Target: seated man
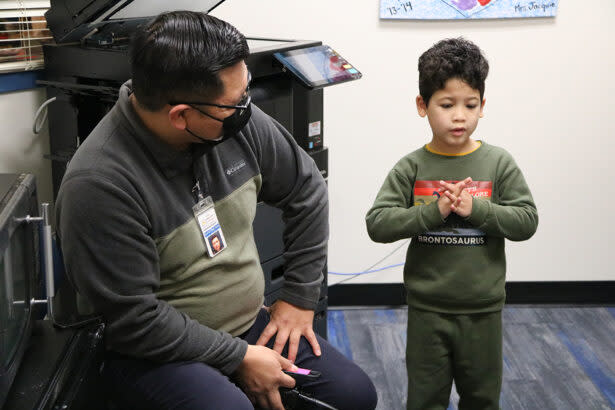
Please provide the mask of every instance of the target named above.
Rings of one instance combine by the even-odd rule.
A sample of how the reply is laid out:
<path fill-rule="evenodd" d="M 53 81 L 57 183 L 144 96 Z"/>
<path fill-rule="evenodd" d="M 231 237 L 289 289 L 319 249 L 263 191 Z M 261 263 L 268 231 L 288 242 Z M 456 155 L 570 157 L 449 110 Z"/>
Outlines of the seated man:
<path fill-rule="evenodd" d="M 202 13 L 172 12 L 163 14 L 137 30 L 130 46 L 132 80 L 122 85 L 117 103 L 77 150 L 64 177 L 57 201 L 57 227 L 68 275 L 81 300 L 86 301 L 107 323 L 105 338 L 108 352 L 103 373 L 117 406 L 128 409 L 251 409 L 255 406 L 272 409 L 283 409 L 278 388 L 294 386 L 294 380 L 283 372 L 296 366 L 318 370 L 322 378 L 302 386 L 305 392 L 339 409 L 359 410 L 376 408 L 376 392 L 366 373 L 313 333 L 312 322 L 322 280 L 328 233 L 328 202 L 325 182 L 310 157 L 301 150 L 283 127 L 250 103 L 248 69 L 245 63 L 249 50 L 244 36 L 228 23 Z M 280 300 L 264 310 L 264 278 L 251 229 L 258 199 L 282 209 L 285 222 L 285 283 Z M 213 232 L 219 232 L 224 252 L 216 250 L 206 241 Z"/>

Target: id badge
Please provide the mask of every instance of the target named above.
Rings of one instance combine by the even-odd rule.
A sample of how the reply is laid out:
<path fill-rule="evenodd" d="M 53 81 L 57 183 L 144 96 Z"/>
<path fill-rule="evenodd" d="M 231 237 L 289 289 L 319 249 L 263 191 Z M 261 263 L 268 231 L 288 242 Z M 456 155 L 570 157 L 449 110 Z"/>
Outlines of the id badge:
<path fill-rule="evenodd" d="M 215 210 L 212 198 L 208 196 L 203 199 L 193 206 L 193 212 L 202 234 L 207 250 L 207 252 L 210 257 L 214 257 L 219 253 L 226 248 L 226 243 Z"/>

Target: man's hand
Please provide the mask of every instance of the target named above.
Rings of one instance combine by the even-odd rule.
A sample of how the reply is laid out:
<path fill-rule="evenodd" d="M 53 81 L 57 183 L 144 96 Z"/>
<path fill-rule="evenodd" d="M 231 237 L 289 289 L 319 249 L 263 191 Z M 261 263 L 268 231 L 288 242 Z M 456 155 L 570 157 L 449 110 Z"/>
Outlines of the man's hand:
<path fill-rule="evenodd" d="M 257 404 L 262 408 L 274 410 L 284 410 L 284 408 L 279 391 L 279 387 L 293 388 L 295 385 L 295 381 L 292 377 L 285 374 L 282 370 L 286 370 L 293 371 L 297 369 L 290 361 L 284 358 L 278 353 L 264 346 L 259 346 L 249 345 L 243 360 L 237 370 L 240 385 L 253 404 Z"/>
<path fill-rule="evenodd" d="M 313 351 L 316 356 L 320 356 L 321 352 L 320 347 L 313 329 L 313 325 L 314 311 L 300 308 L 278 299 L 269 309 L 270 317 L 270 321 L 263 331 L 255 345 L 266 345 L 273 336 L 276 335 L 275 342 L 273 348 L 276 352 L 281 354 L 283 349 L 287 342 L 289 342 L 288 355 L 288 360 L 294 363 L 296 357 L 301 336 L 305 337 L 312 347 Z"/>
<path fill-rule="evenodd" d="M 440 191 L 442 194 L 438 200 L 438 208 L 443 219 L 446 219 L 450 214 L 453 211 L 458 207 L 461 201 L 460 195 L 468 184 L 473 180 L 469 177 L 461 181 L 460 181 L 455 184 L 448 183 L 444 181 L 440 181 Z"/>

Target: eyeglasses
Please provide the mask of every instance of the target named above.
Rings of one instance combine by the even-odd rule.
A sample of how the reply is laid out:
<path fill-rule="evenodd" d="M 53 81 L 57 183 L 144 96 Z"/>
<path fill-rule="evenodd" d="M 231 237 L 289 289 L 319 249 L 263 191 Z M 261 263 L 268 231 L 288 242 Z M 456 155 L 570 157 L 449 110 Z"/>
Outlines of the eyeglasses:
<path fill-rule="evenodd" d="M 249 93 L 249 89 L 246 89 L 244 95 L 237 105 L 229 105 L 219 104 L 204 102 L 170 102 L 169 105 L 185 104 L 190 106 L 197 105 L 212 106 L 220 108 L 235 109 L 244 110 L 248 107 L 251 102 L 251 96 Z"/>
<path fill-rule="evenodd" d="M 171 103 L 169 104 L 173 105 L 180 104 L 185 104 L 190 106 L 197 111 L 202 114 L 208 117 L 220 122 L 224 122 L 224 120 L 216 117 L 198 108 L 196 105 L 200 105 L 213 106 L 223 108 L 231 108 L 236 109 L 235 113 L 228 117 L 229 118 L 236 116 L 239 117 L 243 116 L 249 106 L 251 102 L 251 96 L 246 93 L 238 105 L 224 105 L 211 103 L 195 102 Z"/>

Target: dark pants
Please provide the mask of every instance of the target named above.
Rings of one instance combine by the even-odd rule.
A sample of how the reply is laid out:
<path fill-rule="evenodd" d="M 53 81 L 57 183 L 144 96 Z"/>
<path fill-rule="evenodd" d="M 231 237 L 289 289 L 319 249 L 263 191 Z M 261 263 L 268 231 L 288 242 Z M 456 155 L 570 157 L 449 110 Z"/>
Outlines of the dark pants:
<path fill-rule="evenodd" d="M 235 410 L 252 410 L 253 406 L 247 397 L 231 380 L 216 369 L 199 362 L 180 362 L 164 364 L 114 355 L 109 355 L 103 373 L 109 389 L 109 397 L 119 408 L 134 410 L 142 409 L 155 410 L 185 409 L 190 410 L 224 409 Z M 300 344 L 295 364 L 302 368 L 318 370 L 321 374 L 320 378 L 313 382 L 301 385 L 302 390 L 312 396 L 341 410 L 372 410 L 376 407 L 377 399 L 375 389 L 370 379 L 358 366 L 344 356 L 323 339 L 317 336 L 322 352 L 321 358 L 314 356 L 311 347 L 305 338 L 301 338 Z M 269 321 L 269 315 L 265 310 L 261 310 L 254 325 L 241 337 L 250 344 L 254 344 Z M 271 348 L 274 340 L 272 339 L 267 346 Z M 287 356 L 286 348 L 282 355 Z"/>
<path fill-rule="evenodd" d="M 447 314 L 424 311 L 409 306 L 406 358 L 408 377 L 408 410 L 447 410 L 453 379 L 460 397 L 459 410 L 498 410 L 502 378 L 502 329 L 501 312 L 469 314 Z"/>

